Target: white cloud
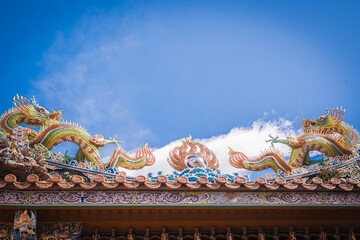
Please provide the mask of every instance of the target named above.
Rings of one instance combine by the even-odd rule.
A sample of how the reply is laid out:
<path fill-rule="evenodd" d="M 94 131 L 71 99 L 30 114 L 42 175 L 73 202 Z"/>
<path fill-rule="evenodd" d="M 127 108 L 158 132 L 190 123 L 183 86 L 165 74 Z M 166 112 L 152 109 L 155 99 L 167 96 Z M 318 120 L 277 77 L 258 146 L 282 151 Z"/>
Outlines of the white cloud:
<path fill-rule="evenodd" d="M 228 152 L 230 147 L 234 150 L 243 152 L 250 157 L 259 154 L 261 151 L 270 147 L 270 143 L 266 143 L 265 140 L 269 139 L 269 135 L 276 136 L 283 138 L 287 136 L 294 136 L 296 135 L 293 123 L 285 119 L 281 119 L 272 121 L 265 121 L 260 119 L 254 122 L 251 127 L 245 127 L 233 128 L 229 133 L 204 139 L 192 139 L 204 144 L 215 153 L 220 163 L 220 168 L 221 173 L 226 173 L 231 174 L 235 172 L 243 175 L 251 173 L 249 171 L 237 169 L 230 165 L 228 159 L 229 157 Z M 128 176 L 146 175 L 151 172 L 154 173 L 161 171 L 166 174 L 170 173 L 174 171 L 170 166 L 167 161 L 169 153 L 173 148 L 182 144 L 181 139 L 179 139 L 153 151 L 156 158 L 154 166 L 146 167 L 140 170 L 125 170 Z M 285 156 L 289 156 L 290 150 L 289 148 L 283 145 L 276 145 L 284 154 Z M 133 153 L 137 150 L 131 152 Z"/>
<path fill-rule="evenodd" d="M 266 111 L 262 114 L 264 115 L 262 116 L 267 117 L 271 114 L 271 115 L 275 115 L 276 114 L 276 110 L 274 109 L 273 108 L 270 112 Z"/>

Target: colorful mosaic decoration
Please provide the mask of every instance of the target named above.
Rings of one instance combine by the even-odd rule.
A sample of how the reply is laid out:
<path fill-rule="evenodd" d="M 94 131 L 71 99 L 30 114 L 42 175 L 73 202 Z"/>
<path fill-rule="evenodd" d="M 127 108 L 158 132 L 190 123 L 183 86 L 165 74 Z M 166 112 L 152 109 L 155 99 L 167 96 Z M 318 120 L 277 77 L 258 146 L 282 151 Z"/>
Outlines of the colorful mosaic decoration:
<path fill-rule="evenodd" d="M 190 189 L 197 189 L 204 183 L 210 188 L 220 188 L 215 184 L 222 184 L 229 188 L 237 188 L 236 184 L 253 183 L 258 180 L 252 181 L 248 175 L 239 175 L 243 173 L 222 174 L 219 169 L 221 163 L 214 152 L 206 146 L 189 138 L 183 139 L 182 144 L 173 148 L 169 153 L 167 160 L 168 164 L 175 170 L 171 173 L 163 173 L 161 169 L 142 175 L 127 176 L 123 169 L 138 169 L 155 164 L 155 157 L 147 144 L 131 156 L 125 153 L 116 137 L 107 139 L 100 135 L 93 136 L 77 124 L 63 121 L 61 111 L 48 111 L 33 99 L 16 96 L 14 100 L 15 107 L 3 114 L 0 119 L 0 190 L 12 184 L 19 189 L 25 189 L 35 184 L 37 188 L 47 189 L 56 184 L 62 189 L 67 189 L 78 184 L 84 189 L 93 189 L 98 183 L 108 188 L 120 185 L 133 189 L 143 184 L 150 188 L 157 189 L 163 184 L 172 189 L 180 188 L 183 183 Z M 303 120 L 304 133 L 294 138 L 281 139 L 273 137 L 268 141 L 272 144 L 281 143 L 291 148 L 292 152 L 289 160 L 285 159 L 280 152 L 273 147 L 254 159 L 248 158 L 245 154 L 229 149 L 229 160 L 231 165 L 236 168 L 243 168 L 256 171 L 271 168 L 276 172 L 265 176 L 271 183 L 280 178 L 289 183 L 297 177 L 309 182 L 315 177 L 319 177 L 326 185 L 334 178 L 342 178 L 342 183 L 358 181 L 360 174 L 359 164 L 358 132 L 344 122 L 345 110 L 337 108 L 327 112 L 316 120 Z M 67 152 L 55 154 L 51 149 L 64 142 L 70 142 L 76 144 L 79 148 L 75 156 L 68 156 Z M 104 163 L 98 150 L 108 144 L 116 144 L 116 149 L 110 158 Z M 321 153 L 321 158 L 309 157 L 312 151 L 317 151 Z M 266 185 L 270 190 L 273 185 Z"/>
<path fill-rule="evenodd" d="M 75 240 L 80 236 L 82 228 L 82 223 L 61 223 L 47 224 L 43 223 L 39 225 L 38 229 L 38 233 L 39 239 L 60 239 Z"/>
<path fill-rule="evenodd" d="M 113 206 L 126 205 L 156 205 L 160 206 L 175 205 L 189 205 L 238 206 L 247 206 L 268 205 L 285 206 L 289 205 L 304 206 L 318 205 L 329 206 L 360 206 L 360 192 L 353 192 L 345 194 L 338 192 L 317 192 L 313 193 L 305 192 L 208 192 L 204 192 L 186 191 L 182 192 L 154 191 L 125 191 L 121 192 L 109 191 L 75 191 L 42 191 L 36 192 L 11 191 L 0 194 L 0 205 L 5 205 L 42 206 L 80 206 L 84 204 L 88 205 L 109 205 Z M 28 227 L 22 230 L 22 232 L 32 228 Z M 29 222 L 30 216 L 25 219 Z"/>
<path fill-rule="evenodd" d="M 36 218 L 37 214 L 36 210 L 16 210 L 15 213 L 14 223 L 13 238 L 15 240 L 20 240 L 25 239 L 32 240 L 36 240 Z"/>
<path fill-rule="evenodd" d="M 233 175 L 227 174 L 221 174 L 220 170 L 213 170 L 209 168 L 187 168 L 184 170 L 179 172 L 177 171 L 172 172 L 174 173 L 169 174 L 165 174 L 169 181 L 174 181 L 180 177 L 188 179 L 189 182 L 197 182 L 200 177 L 204 177 L 208 179 L 209 182 L 216 182 L 216 180 L 220 177 L 225 177 L 227 181 L 231 182 L 235 181 L 238 176 L 239 178 L 239 173 L 234 173 Z M 160 171 L 155 174 L 151 173 L 148 174 L 148 179 L 152 181 L 157 181 L 157 180 L 161 175 L 162 177 L 164 172 Z M 250 181 L 250 176 L 246 175 L 244 176 L 247 181 Z"/>

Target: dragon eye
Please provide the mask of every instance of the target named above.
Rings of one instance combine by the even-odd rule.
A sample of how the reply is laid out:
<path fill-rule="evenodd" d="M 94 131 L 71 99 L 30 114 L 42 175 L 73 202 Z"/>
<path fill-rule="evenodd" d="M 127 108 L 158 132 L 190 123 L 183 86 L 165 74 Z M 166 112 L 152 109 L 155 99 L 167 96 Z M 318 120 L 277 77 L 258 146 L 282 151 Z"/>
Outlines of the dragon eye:
<path fill-rule="evenodd" d="M 38 107 L 37 110 L 41 113 L 45 113 L 46 112 L 44 108 L 40 107 Z"/>

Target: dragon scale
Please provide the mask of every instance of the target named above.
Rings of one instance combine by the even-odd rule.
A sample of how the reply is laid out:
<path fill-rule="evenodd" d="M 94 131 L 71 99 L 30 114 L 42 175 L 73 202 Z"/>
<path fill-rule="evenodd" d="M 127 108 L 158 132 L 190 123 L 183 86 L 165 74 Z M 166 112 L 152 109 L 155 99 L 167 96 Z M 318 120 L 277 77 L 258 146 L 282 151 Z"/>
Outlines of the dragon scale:
<path fill-rule="evenodd" d="M 147 147 L 147 152 L 139 149 L 136 157 L 132 158 L 123 152 L 118 146 L 108 163 L 103 163 L 98 149 L 110 143 L 116 143 L 113 141 L 106 140 L 101 136 L 91 137 L 87 131 L 78 126 L 67 123 L 60 123 L 56 124 L 52 124 L 43 128 L 36 139 L 32 141 L 30 145 L 33 146 L 40 143 L 48 149 L 50 149 L 64 142 L 70 142 L 75 144 L 80 148 L 76 156 L 78 161 L 83 161 L 85 157 L 88 161 L 100 166 L 111 167 L 123 167 L 129 169 L 137 169 L 141 168 L 145 165 L 152 165 L 155 160 L 148 160 L 148 156 L 153 156 L 149 147 Z"/>
<path fill-rule="evenodd" d="M 60 123 L 58 124 L 54 124 L 45 128 L 41 130 L 37 138 L 31 142 L 31 146 L 37 144 L 41 144 L 45 146 L 49 150 L 63 142 L 71 142 L 79 146 L 81 153 L 90 161 L 98 165 L 105 165 L 101 160 L 100 154 L 97 146 L 90 142 L 91 136 L 84 130 L 79 127 L 69 124 Z"/>

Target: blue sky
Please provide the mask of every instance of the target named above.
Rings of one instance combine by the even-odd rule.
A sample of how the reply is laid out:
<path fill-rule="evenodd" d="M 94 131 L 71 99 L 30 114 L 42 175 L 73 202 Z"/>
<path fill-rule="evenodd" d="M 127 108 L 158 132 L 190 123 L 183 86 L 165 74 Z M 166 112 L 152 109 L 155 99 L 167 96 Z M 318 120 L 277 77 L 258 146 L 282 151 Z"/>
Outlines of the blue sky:
<path fill-rule="evenodd" d="M 259 119 L 270 122 L 285 119 L 292 122 L 294 130 L 299 129 L 298 121 L 303 118 L 314 118 L 322 114 L 327 107 L 343 106 L 348 111 L 345 120 L 359 130 L 360 104 L 357 97 L 359 91 L 360 29 L 360 1 L 50 1 L 10 1 L 0 3 L 0 38 L 1 113 L 12 106 L 12 97 L 17 93 L 24 96 L 36 96 L 40 104 L 50 109 L 54 108 L 64 110 L 66 119 L 80 123 L 92 133 L 100 133 L 107 137 L 117 135 L 124 143 L 124 148 L 132 150 L 148 142 L 150 147 L 159 148 L 171 142 L 191 135 L 195 138 L 206 139 L 228 133 L 232 128 L 250 127 Z M 53 87 L 61 94 L 60 100 Z"/>

